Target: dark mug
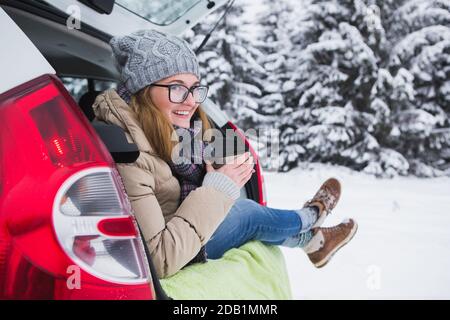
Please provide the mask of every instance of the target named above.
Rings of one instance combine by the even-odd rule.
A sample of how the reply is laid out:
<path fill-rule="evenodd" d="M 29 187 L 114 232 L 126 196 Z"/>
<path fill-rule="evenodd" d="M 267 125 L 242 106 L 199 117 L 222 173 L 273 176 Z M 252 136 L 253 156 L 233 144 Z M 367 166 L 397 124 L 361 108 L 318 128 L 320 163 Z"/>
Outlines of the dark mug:
<path fill-rule="evenodd" d="M 245 152 L 249 152 L 248 150 L 239 150 L 239 151 L 234 153 L 234 155 L 225 157 L 218 158 L 211 160 L 211 164 L 213 168 L 217 170 L 218 169 L 222 167 L 223 165 L 227 164 L 227 159 L 229 164 L 230 163 L 229 160 L 233 158 L 235 158 L 245 153 Z M 250 157 L 252 157 L 251 153 L 250 153 Z"/>

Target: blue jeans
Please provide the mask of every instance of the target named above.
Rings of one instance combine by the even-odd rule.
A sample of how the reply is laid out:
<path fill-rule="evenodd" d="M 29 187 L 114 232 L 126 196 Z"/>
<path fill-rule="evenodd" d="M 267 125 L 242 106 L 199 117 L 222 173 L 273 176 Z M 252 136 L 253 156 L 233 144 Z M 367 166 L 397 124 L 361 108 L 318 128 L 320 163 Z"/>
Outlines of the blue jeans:
<path fill-rule="evenodd" d="M 259 240 L 266 244 L 275 245 L 284 245 L 289 247 L 293 247 L 287 239 L 297 237 L 302 229 L 302 222 L 298 213 L 294 210 L 275 209 L 263 206 L 252 200 L 248 199 L 239 199 L 235 203 L 223 221 L 206 244 L 206 250 L 208 258 L 215 259 L 219 259 L 228 250 L 232 248 L 236 248 L 251 240 Z"/>

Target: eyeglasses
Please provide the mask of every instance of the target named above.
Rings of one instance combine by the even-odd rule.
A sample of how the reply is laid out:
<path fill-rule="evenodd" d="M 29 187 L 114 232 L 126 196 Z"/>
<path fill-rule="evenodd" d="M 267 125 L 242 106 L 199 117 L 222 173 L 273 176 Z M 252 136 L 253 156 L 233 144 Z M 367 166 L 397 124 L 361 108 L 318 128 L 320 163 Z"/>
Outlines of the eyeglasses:
<path fill-rule="evenodd" d="M 151 86 L 162 87 L 168 88 L 169 100 L 173 103 L 183 103 L 187 98 L 190 93 L 192 93 L 195 103 L 202 103 L 206 99 L 208 91 L 208 86 L 195 85 L 189 88 L 181 84 L 167 84 L 169 85 L 161 84 L 151 84 Z"/>

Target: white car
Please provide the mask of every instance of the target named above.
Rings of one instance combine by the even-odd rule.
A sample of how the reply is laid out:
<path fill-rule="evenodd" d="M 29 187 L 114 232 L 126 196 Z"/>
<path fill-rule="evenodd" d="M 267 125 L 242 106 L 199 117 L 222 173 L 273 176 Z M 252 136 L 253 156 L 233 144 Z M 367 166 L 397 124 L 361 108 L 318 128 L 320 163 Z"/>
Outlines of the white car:
<path fill-rule="evenodd" d="M 179 1 L 180 5 L 174 8 L 162 1 L 94 0 L 5 1 L 0 0 L 0 25 L 2 46 L 0 60 L 0 299 L 164 299 L 165 295 L 154 274 L 151 262 L 143 244 L 128 200 L 115 167 L 115 162 L 132 162 L 138 152 L 134 145 L 128 145 L 121 130 L 115 127 L 92 123 L 92 103 L 98 92 L 119 80 L 108 43 L 112 36 L 129 33 L 141 29 L 157 29 L 177 35 L 192 27 L 210 12 L 225 4 L 225 0 L 193 0 Z M 257 162 L 255 174 L 241 191 L 241 196 L 253 199 L 262 204 L 266 204 L 261 167 Z M 208 100 L 204 106 L 207 114 L 219 129 L 236 128 L 215 104 Z M 81 96 L 71 96 L 62 82 L 80 81 Z M 149 5 L 148 11 L 137 14 L 132 10 L 139 10 Z"/>

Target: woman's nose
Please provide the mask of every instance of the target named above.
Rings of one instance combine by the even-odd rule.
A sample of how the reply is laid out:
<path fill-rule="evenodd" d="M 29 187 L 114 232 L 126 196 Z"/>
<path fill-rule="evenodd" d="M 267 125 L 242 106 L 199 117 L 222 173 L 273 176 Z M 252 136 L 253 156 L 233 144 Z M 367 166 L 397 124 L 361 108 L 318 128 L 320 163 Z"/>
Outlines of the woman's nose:
<path fill-rule="evenodd" d="M 192 92 L 189 92 L 187 97 L 184 103 L 187 105 L 194 107 L 196 103 Z"/>

